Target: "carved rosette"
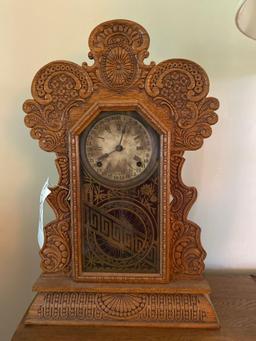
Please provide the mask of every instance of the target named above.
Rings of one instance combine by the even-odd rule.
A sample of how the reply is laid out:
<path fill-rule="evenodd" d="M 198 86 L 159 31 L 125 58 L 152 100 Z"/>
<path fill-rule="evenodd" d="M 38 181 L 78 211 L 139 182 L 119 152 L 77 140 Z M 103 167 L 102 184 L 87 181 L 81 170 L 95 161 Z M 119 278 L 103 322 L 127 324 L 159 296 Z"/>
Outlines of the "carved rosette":
<path fill-rule="evenodd" d="M 112 90 L 120 92 L 134 86 L 137 81 L 141 82 L 151 67 L 143 64 L 143 60 L 148 56 L 147 50 L 149 46 L 149 36 L 143 27 L 136 23 L 126 20 L 115 20 L 106 22 L 96 27 L 92 32 L 89 38 L 89 46 L 91 50 L 89 53 L 89 58 L 94 59 L 95 63 L 92 67 L 88 67 L 86 63 L 83 64 L 96 85 L 101 86 L 101 84 Z"/>
<path fill-rule="evenodd" d="M 53 188 L 48 200 L 56 215 L 56 219 L 45 227 L 45 242 L 41 252 L 43 272 L 68 272 L 71 264 L 70 225 L 70 214 L 69 197 L 70 183 L 68 149 L 68 131 L 70 123 L 70 109 L 76 106 L 84 107 L 93 95 L 95 100 L 101 99 L 101 93 L 126 96 L 126 90 L 133 90 L 132 95 L 135 100 L 140 100 L 136 98 L 138 89 L 149 105 L 156 105 L 162 107 L 168 114 L 173 123 L 173 133 L 171 163 L 171 181 L 170 185 L 173 200 L 170 206 L 172 233 L 172 270 L 176 276 L 183 275 L 198 277 L 204 269 L 203 261 L 206 254 L 200 243 L 200 228 L 195 224 L 187 220 L 188 213 L 197 196 L 195 188 L 184 185 L 181 178 L 181 171 L 184 160 L 183 155 L 186 150 L 195 150 L 201 148 L 204 138 L 211 136 L 211 126 L 217 122 L 217 116 L 214 111 L 219 108 L 217 99 L 207 96 L 209 89 L 209 80 L 204 70 L 198 65 L 190 61 L 182 59 L 173 59 L 164 61 L 156 65 L 152 63 L 148 66 L 144 64 L 144 59 L 148 56 L 149 38 L 148 34 L 143 27 L 136 23 L 126 20 L 112 20 L 97 26 L 92 32 L 89 38 L 89 57 L 95 61 L 91 67 L 84 63 L 82 67 L 71 62 L 63 61 L 52 62 L 40 69 L 33 80 L 32 87 L 33 100 L 29 100 L 24 103 L 25 119 L 26 126 L 30 128 L 32 138 L 39 140 L 39 145 L 43 150 L 56 153 L 57 157 L 56 163 L 60 178 L 57 186 Z"/>

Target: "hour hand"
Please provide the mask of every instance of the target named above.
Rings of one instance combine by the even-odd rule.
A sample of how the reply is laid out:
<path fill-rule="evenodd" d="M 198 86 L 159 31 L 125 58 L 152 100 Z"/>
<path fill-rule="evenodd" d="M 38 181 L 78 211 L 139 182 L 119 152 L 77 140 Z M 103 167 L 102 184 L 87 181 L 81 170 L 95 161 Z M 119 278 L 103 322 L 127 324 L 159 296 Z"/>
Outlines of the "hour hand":
<path fill-rule="evenodd" d="M 111 152 L 103 154 L 103 155 L 98 158 L 98 161 L 101 161 L 108 157 L 108 156 L 116 151 L 116 149 L 112 150 Z"/>
<path fill-rule="evenodd" d="M 106 153 L 104 154 L 98 158 L 98 161 L 101 161 L 108 157 L 110 154 L 111 153 Z"/>

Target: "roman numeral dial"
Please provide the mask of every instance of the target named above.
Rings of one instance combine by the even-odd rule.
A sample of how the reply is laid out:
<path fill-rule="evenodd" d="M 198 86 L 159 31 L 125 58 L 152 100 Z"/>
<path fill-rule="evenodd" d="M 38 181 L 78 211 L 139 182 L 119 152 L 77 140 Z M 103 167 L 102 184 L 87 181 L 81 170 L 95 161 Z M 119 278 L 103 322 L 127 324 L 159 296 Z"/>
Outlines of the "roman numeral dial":
<path fill-rule="evenodd" d="M 81 147 L 82 151 L 82 158 L 93 174 L 98 176 L 99 180 L 110 185 L 116 184 L 127 185 L 131 182 L 135 184 L 137 178 L 142 179 L 154 165 L 156 161 L 153 156 L 153 152 L 156 147 L 156 133 L 141 119 L 137 113 L 131 112 L 115 112 L 111 113 L 104 113 L 89 127 L 85 133 Z"/>

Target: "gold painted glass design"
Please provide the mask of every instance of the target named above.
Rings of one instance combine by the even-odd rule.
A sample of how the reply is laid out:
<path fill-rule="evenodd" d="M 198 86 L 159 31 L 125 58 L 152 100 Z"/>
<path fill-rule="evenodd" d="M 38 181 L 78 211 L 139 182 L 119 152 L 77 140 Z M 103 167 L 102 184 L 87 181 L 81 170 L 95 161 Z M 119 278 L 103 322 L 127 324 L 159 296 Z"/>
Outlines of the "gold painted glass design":
<path fill-rule="evenodd" d="M 160 145 L 160 137 L 137 112 L 105 112 L 100 114 L 82 134 L 80 140 L 82 223 L 83 244 L 83 272 L 128 273 L 158 273 L 160 266 L 160 224 L 159 217 L 160 205 L 159 201 L 160 193 L 159 179 L 160 165 L 159 157 Z"/>

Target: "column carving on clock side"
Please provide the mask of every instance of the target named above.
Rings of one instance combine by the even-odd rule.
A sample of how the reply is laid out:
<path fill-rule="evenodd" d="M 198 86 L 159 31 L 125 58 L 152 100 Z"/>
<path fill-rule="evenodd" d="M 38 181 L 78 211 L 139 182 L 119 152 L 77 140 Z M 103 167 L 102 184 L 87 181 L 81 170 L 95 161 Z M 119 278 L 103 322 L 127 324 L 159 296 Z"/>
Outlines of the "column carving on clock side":
<path fill-rule="evenodd" d="M 25 117 L 25 123 L 27 127 L 31 128 L 31 137 L 39 140 L 39 145 L 44 151 L 56 153 L 56 165 L 59 175 L 59 182 L 55 187 L 51 188 L 51 192 L 47 199 L 47 201 L 54 211 L 57 218 L 45 226 L 44 231 L 45 239 L 43 247 L 40 251 L 41 261 L 41 267 L 43 272 L 68 272 L 70 269 L 71 253 L 70 234 L 70 207 L 69 203 L 70 185 L 67 132 L 69 120 L 69 111 L 72 107 L 81 105 L 92 92 L 92 84 L 90 79 L 86 72 L 79 66 L 71 62 L 57 61 L 48 64 L 38 71 L 32 83 L 32 90 L 33 100 L 27 100 L 24 104 L 23 108 L 27 115 Z"/>
<path fill-rule="evenodd" d="M 146 78 L 145 87 L 147 94 L 152 97 L 154 102 L 168 110 L 170 117 L 174 123 L 174 136 L 171 157 L 171 191 L 173 198 L 170 207 L 171 214 L 173 242 L 172 257 L 173 271 L 176 277 L 190 275 L 198 276 L 204 271 L 204 261 L 206 254 L 200 242 L 200 227 L 187 219 L 189 211 L 196 199 L 197 193 L 195 188 L 186 186 L 183 182 L 181 177 L 182 167 L 185 160 L 183 155 L 186 150 L 194 150 L 198 149 L 202 146 L 204 138 L 208 137 L 212 134 L 211 126 L 217 122 L 218 118 L 214 111 L 218 109 L 219 103 L 217 99 L 210 97 L 206 97 L 209 90 L 209 81 L 205 72 L 200 66 L 193 62 L 182 59 L 173 59 L 164 61 L 153 67 Z"/>

